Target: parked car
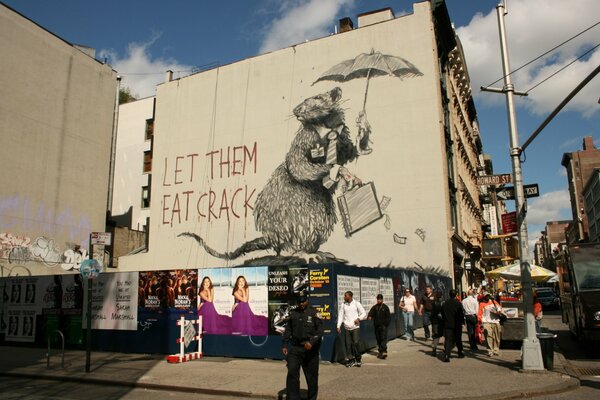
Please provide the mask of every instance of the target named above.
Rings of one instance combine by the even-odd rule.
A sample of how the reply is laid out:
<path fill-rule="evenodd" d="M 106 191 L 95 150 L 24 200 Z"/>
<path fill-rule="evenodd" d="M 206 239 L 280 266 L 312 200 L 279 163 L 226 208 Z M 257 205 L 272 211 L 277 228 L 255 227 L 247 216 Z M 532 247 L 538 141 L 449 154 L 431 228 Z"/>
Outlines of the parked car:
<path fill-rule="evenodd" d="M 539 290 L 544 288 L 539 288 L 535 291 L 537 292 L 537 297 L 542 305 L 543 309 L 558 309 L 560 306 L 560 299 L 551 288 L 547 288 L 550 290 Z"/>

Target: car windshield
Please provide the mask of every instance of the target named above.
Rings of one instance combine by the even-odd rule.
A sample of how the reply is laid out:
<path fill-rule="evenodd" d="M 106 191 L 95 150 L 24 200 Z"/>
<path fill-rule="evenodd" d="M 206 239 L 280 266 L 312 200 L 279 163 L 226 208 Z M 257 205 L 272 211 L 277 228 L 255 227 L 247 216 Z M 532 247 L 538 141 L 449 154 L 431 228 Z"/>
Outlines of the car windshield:
<path fill-rule="evenodd" d="M 600 246 L 584 246 L 580 247 L 573 247 L 569 249 L 577 286 L 580 291 L 587 291 L 600 290 Z"/>
<path fill-rule="evenodd" d="M 540 298 L 548 298 L 555 297 L 554 293 L 550 291 L 540 291 L 542 292 L 537 292 L 537 297 Z"/>

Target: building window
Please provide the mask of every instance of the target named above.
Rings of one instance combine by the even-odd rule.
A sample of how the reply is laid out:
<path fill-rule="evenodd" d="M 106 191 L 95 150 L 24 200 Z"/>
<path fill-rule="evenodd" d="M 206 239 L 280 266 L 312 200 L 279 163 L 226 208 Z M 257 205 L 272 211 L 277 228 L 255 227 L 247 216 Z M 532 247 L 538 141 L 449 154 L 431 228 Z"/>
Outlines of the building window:
<path fill-rule="evenodd" d="M 145 136 L 145 140 L 152 140 L 153 136 L 154 126 L 154 119 L 147 119 L 146 121 Z"/>
<path fill-rule="evenodd" d="M 149 151 L 144 151 L 144 158 L 143 171 L 144 173 L 149 172 L 151 172 L 152 168 L 152 154 L 151 150 L 147 150 Z"/>
<path fill-rule="evenodd" d="M 150 206 L 150 193 L 149 186 L 143 186 L 142 189 L 142 196 L 141 207 L 144 208 L 149 208 Z"/>

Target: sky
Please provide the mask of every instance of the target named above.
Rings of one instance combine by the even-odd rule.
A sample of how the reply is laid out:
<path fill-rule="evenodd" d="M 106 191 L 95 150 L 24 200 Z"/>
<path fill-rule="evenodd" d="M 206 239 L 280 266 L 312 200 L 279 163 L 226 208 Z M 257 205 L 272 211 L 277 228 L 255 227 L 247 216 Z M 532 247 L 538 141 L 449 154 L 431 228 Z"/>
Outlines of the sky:
<path fill-rule="evenodd" d="M 163 81 L 167 69 L 173 70 L 176 78 L 332 34 L 340 18 L 351 17 L 357 27 L 357 14 L 387 7 L 392 9 L 396 17 L 412 12 L 415 1 L 399 0 L 237 0 L 213 1 L 175 0 L 167 2 L 158 0 L 98 1 L 68 0 L 0 0 L 25 16 L 68 42 L 95 48 L 97 58 L 110 64 L 122 77 L 122 84 L 139 98 L 154 95 L 155 85 Z M 574 88 L 600 64 L 600 14 L 600 0 L 506 0 L 507 12 L 505 20 L 512 79 L 515 89 L 529 95 L 515 97 L 517 129 L 520 144 L 524 143 L 546 118 Z M 530 251 L 548 221 L 571 219 L 566 170 L 560 164 L 564 153 L 582 150 L 583 137 L 591 136 L 600 148 L 600 76 L 596 76 L 550 123 L 526 149 L 522 166 L 524 184 L 539 184 L 540 196 L 528 199 L 527 220 Z M 446 0 L 450 17 L 463 46 L 477 112 L 484 152 L 491 156 L 495 174 L 512 173 L 509 132 L 505 95 L 480 91 L 481 86 L 502 87 L 502 71 L 496 5 L 503 0 Z M 566 44 L 529 64 L 533 60 L 568 40 Z M 509 211 L 515 207 L 508 202 Z"/>

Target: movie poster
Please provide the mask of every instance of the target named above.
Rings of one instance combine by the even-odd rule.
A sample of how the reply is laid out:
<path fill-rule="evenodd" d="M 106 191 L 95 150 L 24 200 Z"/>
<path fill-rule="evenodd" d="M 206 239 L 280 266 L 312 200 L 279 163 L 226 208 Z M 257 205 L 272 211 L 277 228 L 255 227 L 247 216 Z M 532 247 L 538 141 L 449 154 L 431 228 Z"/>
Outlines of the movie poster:
<path fill-rule="evenodd" d="M 268 273 L 269 320 L 270 320 L 269 334 L 275 335 L 284 333 L 286 323 L 290 313 L 297 305 L 297 298 L 302 294 L 309 295 L 309 275 L 308 268 L 297 266 L 270 266 Z"/>
<path fill-rule="evenodd" d="M 182 310 L 195 310 L 197 306 L 198 280 L 198 271 L 194 269 L 180 269 L 168 271 L 148 271 L 139 273 L 138 294 L 138 306 L 147 310 L 164 310 L 168 308 Z"/>
<path fill-rule="evenodd" d="M 267 336 L 269 331 L 268 314 L 268 267 L 240 267 L 238 268 L 212 268 L 199 270 L 197 275 L 202 276 L 198 293 L 199 301 L 199 313 L 202 317 L 203 333 L 208 334 L 237 335 L 244 336 Z"/>
<path fill-rule="evenodd" d="M 319 313 L 323 321 L 324 333 L 330 333 L 335 330 L 335 321 L 331 320 L 333 304 L 334 298 L 333 300 L 331 281 L 331 269 L 326 266 L 311 266 L 309 271 L 310 291 L 309 293 L 310 303 Z"/>

